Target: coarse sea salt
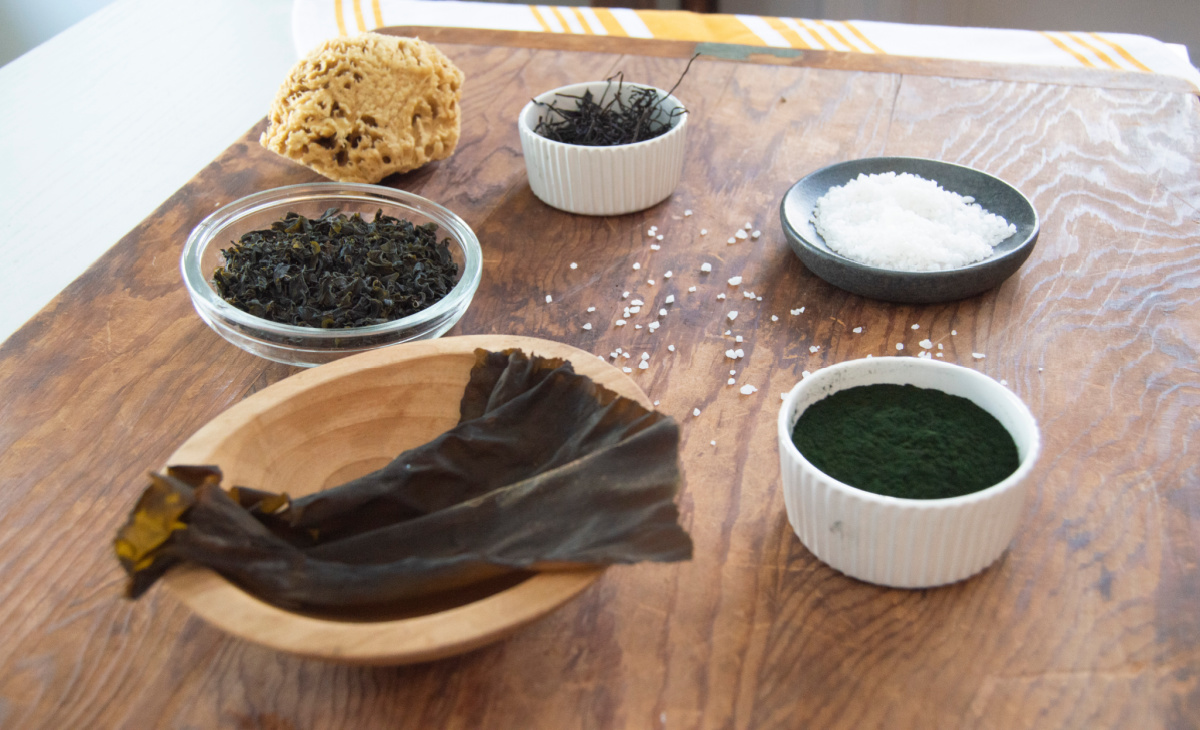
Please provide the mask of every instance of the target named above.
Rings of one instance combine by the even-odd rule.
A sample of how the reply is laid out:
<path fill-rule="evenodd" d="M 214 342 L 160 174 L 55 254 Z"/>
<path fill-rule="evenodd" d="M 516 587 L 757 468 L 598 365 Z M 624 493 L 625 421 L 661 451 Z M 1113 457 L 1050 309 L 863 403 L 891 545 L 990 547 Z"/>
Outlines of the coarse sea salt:
<path fill-rule="evenodd" d="M 953 269 L 987 258 L 995 246 L 1016 232 L 1016 227 L 1003 218 L 984 209 L 971 198 L 943 189 L 937 182 L 907 173 L 886 172 L 872 175 L 861 174 L 844 185 L 832 188 L 816 202 L 813 215 L 816 230 L 832 250 L 854 260 L 885 269 L 907 271 L 931 271 Z"/>

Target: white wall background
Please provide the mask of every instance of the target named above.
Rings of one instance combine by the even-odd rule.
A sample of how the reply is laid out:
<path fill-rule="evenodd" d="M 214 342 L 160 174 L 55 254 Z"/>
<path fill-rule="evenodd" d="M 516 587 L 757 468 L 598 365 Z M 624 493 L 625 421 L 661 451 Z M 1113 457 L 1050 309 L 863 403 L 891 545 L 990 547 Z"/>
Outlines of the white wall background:
<path fill-rule="evenodd" d="M 0 67 L 112 2 L 114 0 L 0 0 Z"/>

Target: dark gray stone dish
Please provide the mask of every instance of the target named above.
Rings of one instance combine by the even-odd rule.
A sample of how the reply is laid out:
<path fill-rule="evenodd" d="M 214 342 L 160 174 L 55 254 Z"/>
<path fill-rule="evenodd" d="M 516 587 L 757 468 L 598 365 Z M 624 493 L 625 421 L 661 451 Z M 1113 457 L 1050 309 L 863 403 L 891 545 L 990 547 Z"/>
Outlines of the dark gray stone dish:
<path fill-rule="evenodd" d="M 1040 227 L 1038 214 L 1028 199 L 1013 186 L 994 176 L 965 166 L 925 158 L 879 157 L 842 162 L 818 170 L 800 180 L 784 196 L 780 210 L 782 226 L 793 250 L 808 269 L 826 282 L 852 293 L 875 299 L 900 303 L 931 303 L 958 300 L 976 295 L 996 287 L 1015 272 L 1032 252 Z M 938 183 L 946 190 L 971 197 L 985 209 L 1001 216 L 1016 227 L 1016 233 L 996 246 L 992 256 L 974 264 L 946 271 L 918 272 L 881 269 L 855 261 L 831 251 L 813 226 L 812 215 L 817 200 L 833 187 L 843 185 L 861 174 L 876 174 L 890 171 L 911 173 Z"/>

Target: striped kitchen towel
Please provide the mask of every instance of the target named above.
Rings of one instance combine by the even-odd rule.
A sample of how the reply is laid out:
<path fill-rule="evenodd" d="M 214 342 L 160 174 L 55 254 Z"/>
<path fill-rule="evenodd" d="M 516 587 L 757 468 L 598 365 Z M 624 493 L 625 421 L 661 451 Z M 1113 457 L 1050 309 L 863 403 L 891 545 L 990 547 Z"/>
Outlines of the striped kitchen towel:
<path fill-rule="evenodd" d="M 698 14 L 689 12 L 427 0 L 293 0 L 293 39 L 299 56 L 330 37 L 353 34 L 386 26 L 437 26 L 700 41 L 782 48 L 808 49 L 991 62 L 1108 69 L 1168 75 L 1185 79 L 1200 91 L 1200 73 L 1189 61 L 1186 48 L 1138 34 L 1041 31 L 952 27 L 868 21 L 841 21 L 724 14 Z"/>

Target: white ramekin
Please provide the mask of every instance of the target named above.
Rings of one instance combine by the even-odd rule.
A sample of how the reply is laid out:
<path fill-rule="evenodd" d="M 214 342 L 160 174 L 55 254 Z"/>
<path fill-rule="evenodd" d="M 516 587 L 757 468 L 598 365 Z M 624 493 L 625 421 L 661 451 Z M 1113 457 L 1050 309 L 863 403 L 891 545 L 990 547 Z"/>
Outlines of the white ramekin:
<path fill-rule="evenodd" d="M 556 95 L 582 96 L 589 89 L 598 101 L 608 88 L 611 95 L 616 88 L 616 82 L 599 81 L 569 85 L 543 93 L 523 108 L 518 123 L 529 182 L 535 195 L 550 206 L 572 213 L 591 215 L 618 215 L 644 210 L 664 200 L 672 194 L 681 177 L 688 115 L 686 111 L 679 115 L 670 131 L 660 137 L 631 144 L 603 147 L 593 147 L 561 143 L 544 138 L 533 131 L 545 110 L 535 102 L 565 104 Z M 684 105 L 676 98 L 656 89 L 665 98 L 662 108 L 666 114 Z M 635 84 L 623 83 L 624 95 L 641 86 Z"/>
<path fill-rule="evenodd" d="M 1014 536 L 1022 508 L 1028 476 L 1041 449 L 1037 423 L 1024 403 L 1005 387 L 975 370 L 934 360 L 908 357 L 883 357 L 854 360 L 827 367 L 800 381 L 785 398 L 777 422 L 782 481 L 788 518 L 799 539 L 817 558 L 844 574 L 871 583 L 900 588 L 924 588 L 955 582 L 976 574 L 999 558 Z M 910 384 L 965 397 L 995 416 L 1014 438 L 1020 460 L 1018 470 L 996 485 L 964 496 L 932 500 L 900 499 L 860 490 L 825 475 L 804 458 L 790 438 L 795 424 L 808 406 L 839 390 L 877 383 Z"/>

